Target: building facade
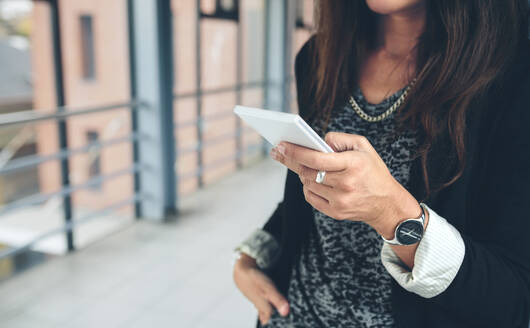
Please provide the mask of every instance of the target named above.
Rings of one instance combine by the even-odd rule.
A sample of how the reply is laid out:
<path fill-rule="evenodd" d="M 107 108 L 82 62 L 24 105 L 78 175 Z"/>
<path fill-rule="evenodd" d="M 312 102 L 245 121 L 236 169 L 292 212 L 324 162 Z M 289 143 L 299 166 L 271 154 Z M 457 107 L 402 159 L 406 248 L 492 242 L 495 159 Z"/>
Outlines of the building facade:
<path fill-rule="evenodd" d="M 216 1 L 200 1 L 200 10 L 207 15 L 215 9 L 216 5 L 231 6 L 239 4 L 239 22 L 214 17 L 200 19 L 200 29 L 195 28 L 198 20 L 197 8 L 198 2 L 190 0 L 172 0 L 173 23 L 174 117 L 177 158 L 175 163 L 179 195 L 193 192 L 199 185 L 198 170 L 204 183 L 208 184 L 235 170 L 237 166 L 236 118 L 230 113 L 236 103 L 259 107 L 264 105 L 265 54 L 265 20 L 266 0 Z M 130 85 L 127 1 L 85 0 L 71 1 L 59 0 L 64 85 L 66 106 L 71 110 L 130 102 Z M 34 73 L 34 107 L 42 112 L 55 110 L 52 40 L 49 7 L 45 1 L 36 1 L 34 8 L 32 39 L 32 62 Z M 66 119 L 68 148 L 77 149 L 92 143 L 130 137 L 131 117 L 128 107 L 115 110 Z M 71 156 L 69 160 L 71 184 L 75 186 L 124 169 L 131 165 L 133 156 L 130 143 L 118 143 L 112 146 Z M 132 174 L 124 174 L 76 191 L 72 195 L 73 207 L 97 209 L 116 202 L 132 194 L 134 188 Z M 37 126 L 37 151 L 42 156 L 59 151 L 56 123 L 42 123 Z M 61 189 L 60 162 L 54 161 L 39 165 L 39 183 L 42 193 L 49 193 Z M 248 163 L 262 155 L 261 137 L 244 128 L 242 163 Z M 297 51 L 310 34 L 310 29 L 298 23 L 292 39 L 293 46 L 291 65 Z M 299 1 L 296 23 L 305 22 L 310 25 L 312 14 L 312 1 Z M 198 167 L 197 135 L 197 107 L 200 99 L 201 106 L 202 168 Z M 202 95 L 198 94 L 197 73 L 197 61 L 200 61 L 201 83 L 200 88 Z M 237 92 L 238 78 L 241 83 L 250 85 Z M 294 110 L 297 105 L 292 101 L 291 105 Z M 241 54 L 236 53 L 240 44 Z M 225 89 L 218 92 L 207 91 Z"/>

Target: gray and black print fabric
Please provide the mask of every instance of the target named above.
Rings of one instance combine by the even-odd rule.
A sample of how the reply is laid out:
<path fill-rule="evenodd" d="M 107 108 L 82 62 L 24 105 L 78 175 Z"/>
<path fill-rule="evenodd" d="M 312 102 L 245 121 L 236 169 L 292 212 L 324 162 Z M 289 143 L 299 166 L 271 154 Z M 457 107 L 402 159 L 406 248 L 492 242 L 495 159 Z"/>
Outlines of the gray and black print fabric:
<path fill-rule="evenodd" d="M 391 288 L 391 277 L 382 264 L 380 254 L 383 241 L 375 230 L 363 222 L 337 221 L 313 208 L 315 226 L 302 250 L 299 261 L 294 264 L 288 294 L 290 313 L 285 319 L 275 312 L 266 327 L 294 327 L 298 328 L 319 327 L 394 327 L 390 298 Z M 395 112 L 380 122 L 367 122 L 360 118 L 349 105 L 334 110 L 330 119 L 328 131 L 351 133 L 366 136 L 385 163 L 396 180 L 407 188 L 412 152 L 418 146 L 417 133 L 408 130 L 398 136 L 394 134 L 395 130 Z M 366 101 L 360 89 L 356 88 L 353 95 L 358 104 L 367 114 L 375 116 L 382 113 L 390 107 L 404 91 L 403 89 L 387 98 L 379 104 L 371 104 Z M 322 129 L 318 126 L 313 126 L 316 132 L 323 137 Z"/>

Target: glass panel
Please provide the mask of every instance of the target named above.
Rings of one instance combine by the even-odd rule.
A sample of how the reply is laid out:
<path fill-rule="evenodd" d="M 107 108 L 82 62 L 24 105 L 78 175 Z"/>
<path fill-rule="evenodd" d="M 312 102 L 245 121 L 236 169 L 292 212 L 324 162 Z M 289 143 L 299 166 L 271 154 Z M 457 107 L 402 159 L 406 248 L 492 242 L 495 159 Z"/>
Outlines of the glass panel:
<path fill-rule="evenodd" d="M 197 108 L 198 102 L 195 97 L 197 65 L 200 64 L 202 93 L 201 100 L 202 117 L 205 121 L 202 131 L 204 143 L 203 154 L 204 174 L 206 182 L 212 181 L 233 170 L 237 151 L 235 142 L 236 124 L 231 112 L 236 102 L 250 106 L 261 107 L 263 103 L 263 88 L 265 53 L 265 0 L 223 1 L 204 0 L 198 1 L 203 15 L 200 21 L 200 56 L 197 55 L 197 1 L 183 1 L 173 0 L 172 4 L 174 20 L 176 90 L 177 98 L 175 102 L 175 123 L 178 127 L 175 133 L 177 137 L 177 148 L 182 150 L 177 160 L 178 175 L 184 179 L 179 180 L 179 190 L 186 193 L 193 191 L 197 185 L 193 173 L 197 171 L 197 153 L 188 151 L 197 145 Z M 256 144 L 256 136 L 251 133 L 246 137 L 248 131 L 244 131 L 242 145 Z M 241 75 L 242 88 L 240 98 L 237 94 L 238 70 Z M 239 4 L 239 11 L 238 15 L 222 13 L 232 11 Z M 223 88 L 223 91 L 213 94 L 207 92 Z M 234 20 L 234 16 L 239 16 L 239 22 Z M 238 44 L 242 52 L 238 56 Z M 189 95 L 181 99 L 182 95 Z"/>
<path fill-rule="evenodd" d="M 88 217 L 102 209 L 132 198 L 134 190 L 131 171 L 132 161 L 131 144 L 127 139 L 131 134 L 130 111 L 126 107 L 105 112 L 66 118 L 68 148 L 75 153 L 60 152 L 58 129 L 58 122 L 54 120 L 0 127 L 0 248 L 15 248 L 49 232 L 64 227 L 64 194 L 68 191 L 62 184 L 61 160 L 68 155 L 67 175 L 72 188 L 71 201 L 74 221 Z M 68 110 L 97 107 L 117 103 L 126 103 L 130 101 L 127 22 L 127 1 L 60 1 L 60 34 L 62 50 L 64 96 Z M 50 1 L 2 0 L 0 4 L 0 92 L 0 114 L 32 109 L 40 114 L 56 113 L 56 88 Z M 94 216 L 94 220 L 74 227 L 75 245 L 82 247 L 133 221 L 131 204 L 109 213 Z M 62 254 L 66 251 L 65 234 L 59 233 L 34 245 L 31 249 L 41 254 Z M 5 268 L 13 267 L 15 272 L 18 261 L 16 256 L 9 265 L 4 261 L 0 263 L 0 280 Z M 100 149 L 94 145 L 117 139 L 124 141 Z M 122 171 L 110 180 L 101 178 Z"/>
<path fill-rule="evenodd" d="M 87 79 L 91 79 L 95 78 L 95 69 L 94 46 L 94 41 L 92 20 L 92 16 L 88 15 L 81 15 L 80 18 L 81 42 L 81 54 L 82 68 L 83 78 Z"/>
<path fill-rule="evenodd" d="M 197 37 L 196 33 L 197 15 L 196 1 L 191 1 L 172 0 L 173 16 L 174 65 L 175 73 L 175 82 L 174 91 L 177 95 L 196 91 L 196 71 L 197 57 L 196 53 Z M 214 12 L 215 6 L 212 7 L 212 13 Z M 215 5 L 215 0 L 211 2 Z M 191 110 L 188 107 L 187 111 Z"/>
<path fill-rule="evenodd" d="M 61 29 L 65 99 L 69 108 L 96 107 L 112 104 L 129 102 L 130 98 L 128 27 L 127 14 L 127 1 L 60 1 Z M 86 186 L 72 193 L 72 202 L 74 221 L 80 220 L 102 209 L 130 199 L 134 194 L 133 177 L 131 173 L 123 173 L 131 168 L 133 155 L 130 142 L 125 141 L 98 149 L 92 148 L 69 158 L 69 174 L 72 186 Z M 121 108 L 93 114 L 74 117 L 67 119 L 67 141 L 70 149 L 78 149 L 89 146 L 96 138 L 101 144 L 113 140 L 126 138 L 132 134 L 129 108 Z M 129 205 L 106 214 L 98 215 L 94 220 L 77 226 L 74 231 L 76 247 L 82 247 L 132 221 L 133 206 Z M 60 180 L 60 176 L 47 176 L 47 180 Z M 38 140 L 46 140 L 46 135 L 40 135 Z"/>
<path fill-rule="evenodd" d="M 49 37 L 48 25 L 42 23 L 34 13 L 50 16 L 48 3 L 19 0 L 2 0 L 0 4 L 0 81 L 0 115 L 30 110 L 43 99 L 37 91 L 37 85 L 49 79 L 52 73 L 47 71 L 48 75 L 35 75 L 35 68 L 40 62 L 50 66 L 51 47 L 40 47 L 41 56 L 35 56 L 36 48 L 40 46 L 39 40 L 35 40 L 35 36 L 39 36 L 41 40 Z M 56 126 L 48 123 L 37 126 L 29 124 L 11 125 L 0 127 L 0 185 L 0 252 L 10 250 L 32 238 L 39 214 L 43 215 L 41 203 L 23 208 L 15 206 L 16 202 L 39 194 L 43 187 L 41 177 L 44 172 L 57 176 L 60 168 L 52 163 L 40 166 L 25 166 L 15 170 L 10 168 L 25 159 L 33 157 L 41 151 L 46 152 L 46 145 L 39 145 L 38 135 L 40 129 L 54 126 L 55 130 L 49 134 L 48 138 L 56 138 Z M 16 256 L 0 260 L 0 281 L 43 261 L 47 256 L 41 248 L 20 253 Z M 45 83 L 52 97 L 54 90 L 52 85 Z M 45 30 L 31 28 L 37 25 Z M 53 224 L 49 227 L 57 227 L 61 225 Z"/>
<path fill-rule="evenodd" d="M 243 61 L 243 78 L 244 82 L 255 82 L 264 80 L 265 42 L 265 0 L 248 0 L 241 2 L 241 19 L 242 39 Z"/>

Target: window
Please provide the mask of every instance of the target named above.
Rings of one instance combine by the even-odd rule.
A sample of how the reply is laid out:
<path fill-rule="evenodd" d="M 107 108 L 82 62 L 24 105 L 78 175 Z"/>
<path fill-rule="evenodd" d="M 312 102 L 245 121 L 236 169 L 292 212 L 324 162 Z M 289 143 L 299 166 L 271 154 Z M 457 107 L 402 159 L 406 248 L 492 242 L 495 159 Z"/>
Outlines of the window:
<path fill-rule="evenodd" d="M 222 0 L 220 1 L 220 5 L 222 9 L 222 10 L 227 11 L 229 12 L 234 10 L 235 5 L 234 0 Z"/>
<path fill-rule="evenodd" d="M 201 0 L 200 3 L 200 14 L 201 18 L 208 18 L 223 19 L 239 21 L 239 0 Z"/>
<path fill-rule="evenodd" d="M 83 79 L 95 79 L 95 60 L 94 47 L 93 24 L 93 20 L 91 15 L 80 15 L 81 47 L 82 73 Z"/>
<path fill-rule="evenodd" d="M 296 0 L 295 4 L 296 4 L 295 10 L 297 11 L 295 13 L 296 15 L 295 19 L 296 27 L 300 27 L 303 28 L 305 24 L 304 23 L 304 0 Z"/>
<path fill-rule="evenodd" d="M 314 1 L 312 0 L 296 0 L 295 15 L 296 13 L 295 21 L 296 27 L 299 28 L 311 31 L 312 30 L 311 23 L 312 22 L 308 22 L 307 11 L 312 9 L 314 5 Z"/>
<path fill-rule="evenodd" d="M 101 175 L 100 155 L 101 155 L 99 146 L 97 149 L 99 141 L 99 133 L 95 131 L 87 131 L 86 136 L 87 142 L 90 146 L 88 153 L 88 177 L 93 178 Z M 91 188 L 97 189 L 101 189 L 101 183 L 100 183 L 90 185 Z"/>

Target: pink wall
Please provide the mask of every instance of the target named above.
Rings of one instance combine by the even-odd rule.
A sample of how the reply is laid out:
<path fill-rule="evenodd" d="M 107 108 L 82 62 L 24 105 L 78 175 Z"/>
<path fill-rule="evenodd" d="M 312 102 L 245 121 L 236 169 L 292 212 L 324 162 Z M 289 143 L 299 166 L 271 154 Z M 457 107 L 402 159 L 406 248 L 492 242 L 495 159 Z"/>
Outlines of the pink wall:
<path fill-rule="evenodd" d="M 68 106 L 95 106 L 129 101 L 129 85 L 126 1 L 91 0 L 61 1 L 60 7 L 63 49 L 65 95 Z M 216 21 L 202 22 L 202 80 L 204 89 L 236 85 L 236 25 L 232 22 Z M 196 81 L 195 70 L 196 56 L 195 13 L 195 1 L 173 0 L 174 25 L 175 93 L 195 92 Z M 32 35 L 33 55 L 33 65 L 35 72 L 35 107 L 42 110 L 55 108 L 51 41 L 49 30 L 49 13 L 45 3 L 35 2 L 34 16 L 35 28 Z M 262 80 L 262 66 L 263 46 L 261 40 L 263 33 L 263 0 L 242 1 L 242 17 L 244 48 L 242 64 L 244 68 L 243 75 L 246 79 Z M 71 148 L 81 147 L 87 143 L 86 132 L 97 131 L 101 139 L 106 140 L 128 135 L 130 128 L 129 114 L 127 110 L 116 110 L 109 112 L 68 119 L 68 141 Z M 75 192 L 73 196 L 74 205 L 96 209 L 130 197 L 133 189 L 131 176 L 127 175 L 106 182 L 98 189 Z M 88 14 L 93 17 L 96 77 L 92 80 L 83 80 L 82 71 L 79 15 Z M 128 143 L 103 149 L 101 156 L 101 174 L 108 174 L 130 166 L 132 157 L 131 148 Z M 230 112 L 236 103 L 235 92 L 203 97 L 203 112 L 205 117 Z M 57 128 L 55 123 L 38 124 L 38 150 L 40 154 L 48 154 L 57 151 Z M 39 166 L 41 192 L 51 192 L 60 188 L 60 174 L 58 162 L 53 162 Z M 235 140 L 228 140 L 205 149 L 203 157 L 206 165 L 222 158 L 235 154 Z M 175 123 L 196 120 L 196 100 L 188 98 L 174 102 Z M 235 131 L 235 117 L 230 117 L 207 124 L 204 135 L 205 142 L 218 136 Z M 88 154 L 71 157 L 70 165 L 74 184 L 88 180 Z M 176 131 L 178 147 L 183 148 L 196 144 L 196 130 L 194 126 Z M 235 162 L 230 162 L 205 172 L 205 181 L 209 183 L 235 170 Z M 196 169 L 196 154 L 192 153 L 178 158 L 177 170 L 179 174 L 186 174 Z M 261 107 L 263 94 L 259 88 L 242 92 L 243 104 Z M 196 179 L 187 179 L 178 184 L 180 194 L 192 192 L 196 187 Z M 303 30 L 294 34 L 293 56 L 309 34 Z M 255 133 L 247 133 L 244 138 L 245 146 L 261 141 Z"/>

